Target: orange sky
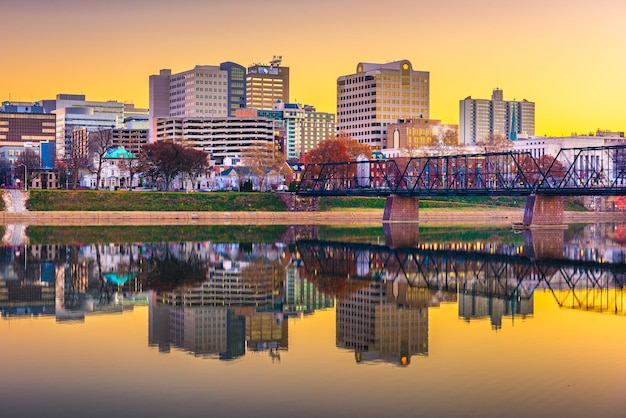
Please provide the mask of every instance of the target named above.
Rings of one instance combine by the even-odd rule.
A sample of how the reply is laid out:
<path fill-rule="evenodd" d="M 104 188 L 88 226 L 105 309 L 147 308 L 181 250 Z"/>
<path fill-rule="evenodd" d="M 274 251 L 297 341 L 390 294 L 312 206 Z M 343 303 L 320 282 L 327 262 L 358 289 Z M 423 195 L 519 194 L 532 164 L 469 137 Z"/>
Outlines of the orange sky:
<path fill-rule="evenodd" d="M 291 69 L 291 101 L 315 106 L 319 111 L 336 112 L 336 77 L 355 72 L 357 62 L 386 62 L 408 58 L 416 69 L 431 72 L 431 117 L 447 123 L 458 123 L 459 101 L 466 97 L 489 98 L 494 87 L 502 88 L 505 100 L 527 99 L 536 103 L 536 135 L 568 135 L 573 132 L 588 133 L 597 129 L 626 131 L 626 0 L 525 0 L 441 0 L 430 2 L 407 0 L 374 1 L 330 0 L 303 1 L 299 0 L 241 0 L 237 2 L 197 0 L 162 1 L 118 0 L 101 1 L 89 0 L 0 0 L 0 18 L 2 62 L 0 69 L 0 100 L 31 101 L 52 98 L 59 93 L 81 93 L 91 100 L 115 100 L 132 102 L 141 107 L 148 106 L 148 77 L 167 67 L 178 73 L 198 65 L 216 65 L 229 60 L 246 66 L 258 62 L 267 62 L 275 55 L 283 55 L 283 64 Z"/>

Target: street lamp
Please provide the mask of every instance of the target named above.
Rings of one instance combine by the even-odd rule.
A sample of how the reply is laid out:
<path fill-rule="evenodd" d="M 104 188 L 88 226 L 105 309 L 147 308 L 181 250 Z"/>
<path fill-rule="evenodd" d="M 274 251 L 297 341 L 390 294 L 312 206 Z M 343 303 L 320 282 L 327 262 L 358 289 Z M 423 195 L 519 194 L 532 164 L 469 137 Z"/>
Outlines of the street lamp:
<path fill-rule="evenodd" d="M 24 191 L 26 191 L 28 190 L 27 173 L 27 165 L 25 164 L 19 164 L 19 165 L 24 167 L 25 178 L 24 181 Z"/>

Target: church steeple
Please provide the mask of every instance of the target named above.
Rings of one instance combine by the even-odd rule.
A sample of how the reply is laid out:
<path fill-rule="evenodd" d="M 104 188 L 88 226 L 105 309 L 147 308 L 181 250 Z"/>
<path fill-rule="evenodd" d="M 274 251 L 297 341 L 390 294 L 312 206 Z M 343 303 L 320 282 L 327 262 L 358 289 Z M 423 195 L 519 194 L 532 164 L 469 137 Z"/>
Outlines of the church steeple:
<path fill-rule="evenodd" d="M 513 102 L 512 107 L 512 112 L 511 125 L 509 133 L 509 140 L 513 141 L 517 141 L 518 137 L 517 128 L 516 111 L 517 107 L 515 102 Z"/>

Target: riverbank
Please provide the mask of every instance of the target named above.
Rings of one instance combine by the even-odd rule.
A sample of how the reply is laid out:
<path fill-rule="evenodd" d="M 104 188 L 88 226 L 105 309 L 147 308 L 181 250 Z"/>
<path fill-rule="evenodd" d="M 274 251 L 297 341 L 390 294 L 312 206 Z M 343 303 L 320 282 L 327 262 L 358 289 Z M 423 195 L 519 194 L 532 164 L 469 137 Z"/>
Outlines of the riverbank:
<path fill-rule="evenodd" d="M 257 225 L 326 224 L 382 224 L 383 211 L 374 210 L 370 211 L 315 212 L 276 212 L 254 211 L 206 212 L 110 211 L 64 211 L 46 212 L 38 211 L 16 212 L 0 212 L 0 220 L 2 224 L 50 225 L 181 225 L 187 224 L 210 225 L 236 224 L 243 225 Z M 521 222 L 523 218 L 523 210 L 504 210 L 506 209 L 473 211 L 435 210 L 420 210 L 419 217 L 419 224 L 509 224 Z M 626 222 L 626 212 L 574 212 L 566 211 L 564 215 L 564 223 Z"/>

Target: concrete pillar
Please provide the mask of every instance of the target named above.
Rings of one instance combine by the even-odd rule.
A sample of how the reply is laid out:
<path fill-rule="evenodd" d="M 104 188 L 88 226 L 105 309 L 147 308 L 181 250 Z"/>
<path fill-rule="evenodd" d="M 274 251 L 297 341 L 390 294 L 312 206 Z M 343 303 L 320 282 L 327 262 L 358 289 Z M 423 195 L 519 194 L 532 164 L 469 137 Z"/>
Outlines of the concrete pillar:
<path fill-rule="evenodd" d="M 419 196 L 405 196 L 391 195 L 387 197 L 383 217 L 383 222 L 419 222 Z"/>
<path fill-rule="evenodd" d="M 383 226 L 386 246 L 396 249 L 399 248 L 416 248 L 419 243 L 419 224 L 417 223 L 404 224 L 384 223 Z"/>
<path fill-rule="evenodd" d="M 523 223 L 531 227 L 556 226 L 564 225 L 564 199 L 560 196 L 532 195 L 527 197 L 525 210 L 523 219 Z"/>

